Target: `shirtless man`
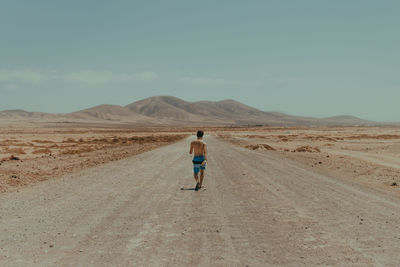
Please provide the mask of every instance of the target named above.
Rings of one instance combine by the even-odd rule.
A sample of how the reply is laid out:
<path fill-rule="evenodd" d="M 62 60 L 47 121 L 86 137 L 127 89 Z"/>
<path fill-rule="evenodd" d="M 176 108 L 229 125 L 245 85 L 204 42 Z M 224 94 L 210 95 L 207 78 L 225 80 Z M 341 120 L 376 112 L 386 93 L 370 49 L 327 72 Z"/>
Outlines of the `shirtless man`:
<path fill-rule="evenodd" d="M 193 162 L 194 172 L 194 177 L 196 181 L 196 185 L 195 190 L 198 191 L 202 186 L 203 181 L 204 177 L 204 173 L 206 165 L 207 157 L 207 147 L 205 142 L 203 142 L 202 138 L 205 132 L 201 131 L 197 131 L 197 140 L 191 142 L 190 146 L 190 150 L 189 153 L 192 154 L 194 150 L 194 154 Z M 198 174 L 200 171 L 200 178 L 199 180 Z"/>

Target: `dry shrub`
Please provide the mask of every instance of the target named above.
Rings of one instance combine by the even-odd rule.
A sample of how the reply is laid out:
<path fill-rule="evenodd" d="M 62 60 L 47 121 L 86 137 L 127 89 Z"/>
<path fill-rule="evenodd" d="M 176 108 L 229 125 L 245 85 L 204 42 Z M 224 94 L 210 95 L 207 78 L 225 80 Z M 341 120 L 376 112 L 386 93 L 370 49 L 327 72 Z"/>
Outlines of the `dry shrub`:
<path fill-rule="evenodd" d="M 32 145 L 31 143 L 15 143 L 11 145 L 14 145 L 12 146 L 24 147 L 28 147 Z"/>
<path fill-rule="evenodd" d="M 159 141 L 166 142 L 177 141 L 182 139 L 188 136 L 189 135 L 184 134 L 182 135 L 173 135 L 165 136 L 161 136 Z"/>
<path fill-rule="evenodd" d="M 5 147 L 4 149 L 5 153 L 21 154 L 26 154 L 26 152 L 22 149 L 24 148 L 13 148 Z"/>
<path fill-rule="evenodd" d="M 325 141 L 329 141 L 336 142 L 337 140 L 335 138 L 329 137 L 325 137 Z"/>
<path fill-rule="evenodd" d="M 20 158 L 13 155 L 12 154 L 9 158 L 9 160 L 20 160 Z"/>
<path fill-rule="evenodd" d="M 146 143 L 163 142 L 171 142 L 179 140 L 186 137 L 188 135 L 153 135 L 149 136 L 139 136 L 123 137 L 119 137 L 115 136 L 107 138 L 97 138 L 90 140 L 85 141 L 85 143 L 92 144 L 108 144 L 112 145 L 131 144 L 139 143 L 140 144 Z"/>
<path fill-rule="evenodd" d="M 95 150 L 91 147 L 82 147 L 84 148 L 72 149 L 68 149 L 60 151 L 60 154 L 63 155 L 67 155 L 80 154 L 82 153 L 94 151 Z"/>
<path fill-rule="evenodd" d="M 50 154 L 51 152 L 51 150 L 47 148 L 43 148 L 45 149 L 39 149 L 35 150 L 30 154 Z"/>
<path fill-rule="evenodd" d="M 75 139 L 71 138 L 69 138 L 65 140 L 64 139 L 63 143 L 76 143 Z"/>
<path fill-rule="evenodd" d="M 303 137 L 306 139 L 308 139 L 316 141 L 328 141 L 335 142 L 338 140 L 336 139 L 331 137 L 325 136 L 319 136 L 321 135 L 313 136 L 308 135 Z"/>
<path fill-rule="evenodd" d="M 128 138 L 129 142 L 130 141 L 141 143 L 146 143 L 151 142 L 149 143 L 158 142 L 171 142 L 179 140 L 187 136 L 188 135 L 162 135 L 156 136 L 158 135 L 153 135 L 151 136 L 136 136 Z"/>
<path fill-rule="evenodd" d="M 179 134 L 177 135 L 161 135 L 141 136 L 123 137 L 119 137 L 115 136 L 107 138 L 97 138 L 90 140 L 86 140 L 86 141 L 79 139 L 80 144 L 88 144 L 97 145 L 97 150 L 112 145 L 120 146 L 130 144 L 159 143 L 168 142 L 174 142 L 182 139 L 188 136 L 185 134 Z M 75 149 L 65 149 L 60 152 L 61 155 L 74 154 L 78 154 L 86 152 L 90 152 L 96 150 L 96 147 L 92 146 L 88 147 L 84 147 Z M 62 142 L 72 142 L 71 138 Z"/>
<path fill-rule="evenodd" d="M 21 140 L 9 139 L 4 139 L 2 143 L 9 145 L 15 143 L 19 143 L 20 141 Z"/>
<path fill-rule="evenodd" d="M 93 147 L 85 147 L 78 150 L 82 153 L 87 152 L 91 152 L 95 150 Z"/>
<path fill-rule="evenodd" d="M 3 193 L 7 191 L 7 187 L 0 185 L 0 193 Z"/>
<path fill-rule="evenodd" d="M 265 149 L 266 150 L 272 150 L 274 151 L 275 149 L 267 144 L 257 144 L 255 145 L 248 145 L 245 147 L 253 150 Z"/>
<path fill-rule="evenodd" d="M 328 143 L 324 145 L 328 147 L 333 147 L 334 145 L 335 144 L 331 144 Z"/>
<path fill-rule="evenodd" d="M 53 141 L 45 140 L 32 140 L 32 142 L 44 144 L 46 144 L 55 143 Z"/>
<path fill-rule="evenodd" d="M 102 144 L 107 144 L 112 142 L 110 140 L 106 138 L 102 138 L 98 139 L 97 138 L 90 141 L 87 141 L 87 143 Z"/>
<path fill-rule="evenodd" d="M 319 148 L 317 147 L 306 146 L 308 145 L 304 146 L 302 146 L 297 148 L 294 150 L 292 151 L 295 152 L 311 152 L 309 153 L 316 152 L 321 152 Z"/>
<path fill-rule="evenodd" d="M 253 138 L 258 138 L 259 139 L 266 138 L 266 136 L 260 135 L 247 135 L 244 137 Z"/>
<path fill-rule="evenodd" d="M 279 136 L 277 137 L 281 140 L 280 141 L 284 142 L 288 142 L 290 140 L 285 136 Z"/>
<path fill-rule="evenodd" d="M 400 135 L 376 135 L 360 134 L 362 135 L 350 136 L 344 138 L 352 140 L 357 139 L 372 139 L 383 140 L 396 139 L 400 139 Z"/>

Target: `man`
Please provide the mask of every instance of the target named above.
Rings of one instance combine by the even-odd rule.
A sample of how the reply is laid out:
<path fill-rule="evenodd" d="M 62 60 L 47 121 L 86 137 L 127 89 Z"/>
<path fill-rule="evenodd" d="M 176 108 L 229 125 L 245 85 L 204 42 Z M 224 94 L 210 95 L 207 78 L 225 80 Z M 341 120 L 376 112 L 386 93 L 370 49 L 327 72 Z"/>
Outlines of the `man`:
<path fill-rule="evenodd" d="M 194 151 L 193 165 L 194 169 L 194 177 L 196 181 L 196 185 L 195 190 L 198 191 L 202 186 L 207 159 L 207 148 L 206 144 L 202 139 L 204 134 L 205 133 L 201 130 L 197 132 L 197 140 L 191 142 L 190 146 L 190 150 L 189 152 L 191 155 Z M 200 178 L 199 180 L 198 174 L 200 171 Z"/>

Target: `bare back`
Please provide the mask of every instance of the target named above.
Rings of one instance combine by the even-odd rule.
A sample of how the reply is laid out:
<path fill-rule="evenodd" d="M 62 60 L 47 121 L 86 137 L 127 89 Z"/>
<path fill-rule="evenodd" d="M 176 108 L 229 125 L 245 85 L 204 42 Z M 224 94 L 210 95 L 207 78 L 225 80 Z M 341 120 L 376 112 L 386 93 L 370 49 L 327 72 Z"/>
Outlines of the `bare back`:
<path fill-rule="evenodd" d="M 201 140 L 196 140 L 191 142 L 190 153 L 194 152 L 194 156 L 206 156 L 207 151 L 206 147 L 206 143 Z"/>

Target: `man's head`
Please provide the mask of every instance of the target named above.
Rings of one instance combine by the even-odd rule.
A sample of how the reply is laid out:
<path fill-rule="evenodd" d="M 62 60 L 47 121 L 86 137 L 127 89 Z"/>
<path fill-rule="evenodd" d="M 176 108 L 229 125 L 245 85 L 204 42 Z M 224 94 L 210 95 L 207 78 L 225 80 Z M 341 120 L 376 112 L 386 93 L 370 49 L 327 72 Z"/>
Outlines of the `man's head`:
<path fill-rule="evenodd" d="M 197 138 L 199 139 L 203 137 L 204 133 L 204 132 L 200 130 L 198 131 L 197 132 Z"/>

